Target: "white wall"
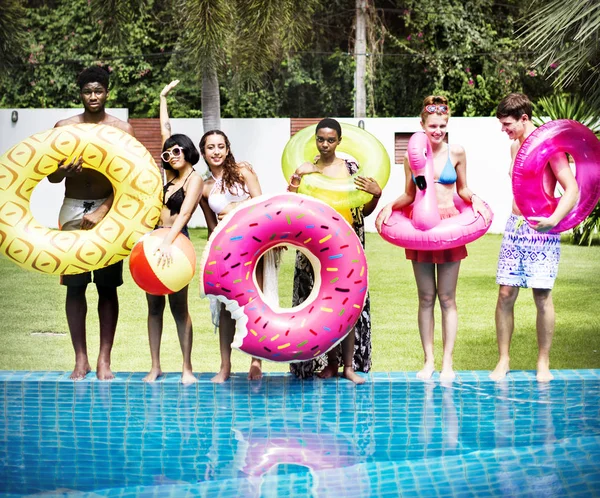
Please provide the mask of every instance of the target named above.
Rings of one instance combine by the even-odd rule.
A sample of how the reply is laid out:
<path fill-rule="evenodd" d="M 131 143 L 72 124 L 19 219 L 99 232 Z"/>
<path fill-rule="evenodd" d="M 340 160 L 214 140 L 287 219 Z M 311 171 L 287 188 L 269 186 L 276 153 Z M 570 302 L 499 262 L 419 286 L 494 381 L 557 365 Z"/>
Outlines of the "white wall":
<path fill-rule="evenodd" d="M 467 155 L 468 181 L 470 188 L 489 204 L 496 216 L 489 232 L 502 233 L 506 219 L 510 212 L 512 195 L 508 170 L 510 162 L 510 140 L 500 132 L 500 126 L 495 117 L 468 118 L 452 117 L 448 123 L 449 142 L 464 145 Z M 273 194 L 285 191 L 287 183 L 282 174 L 280 158 L 290 135 L 290 118 L 272 119 L 222 119 L 222 128 L 231 140 L 233 153 L 238 161 L 245 160 L 253 165 L 259 176 L 263 193 Z M 19 109 L 19 121 L 15 124 L 11 123 L 10 117 L 12 109 L 0 109 L 0 154 L 6 152 L 9 148 L 30 135 L 52 127 L 58 120 L 79 113 L 82 109 Z M 394 133 L 408 133 L 420 130 L 419 117 L 409 118 L 363 118 L 365 129 L 377 137 L 387 150 L 392 162 L 391 175 L 380 202 L 380 207 L 396 198 L 404 190 L 404 177 L 402 164 L 394 165 Z M 62 185 L 52 185 L 44 179 L 32 195 L 32 211 L 41 223 L 55 228 L 63 191 Z M 173 132 L 187 134 L 197 145 L 203 133 L 202 119 L 171 119 Z M 202 214 L 198 209 L 191 221 L 190 226 L 206 226 Z M 128 113 L 126 109 L 113 109 L 108 112 L 126 121 Z M 367 219 L 367 230 L 374 231 L 375 213 Z M 358 120 L 353 118 L 338 118 L 343 122 L 358 124 Z M 205 171 L 206 167 L 202 160 L 196 169 Z"/>

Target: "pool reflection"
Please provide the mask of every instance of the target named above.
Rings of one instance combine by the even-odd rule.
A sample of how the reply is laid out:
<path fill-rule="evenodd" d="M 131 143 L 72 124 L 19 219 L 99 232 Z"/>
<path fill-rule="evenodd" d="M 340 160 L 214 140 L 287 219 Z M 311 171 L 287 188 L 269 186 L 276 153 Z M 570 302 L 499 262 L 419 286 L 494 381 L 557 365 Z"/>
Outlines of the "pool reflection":
<path fill-rule="evenodd" d="M 75 383 L 25 379 L 16 375 L 0 377 L 0 461 L 0 492 L 19 495 L 73 490 L 102 496 L 150 493 L 154 496 L 177 496 L 199 493 L 204 496 L 275 496 L 285 494 L 316 496 L 378 496 L 399 491 L 417 496 L 436 494 L 468 494 L 583 496 L 598 488 L 600 474 L 600 375 L 556 381 L 542 385 L 528 378 L 497 383 L 467 379 L 447 385 L 400 376 L 389 379 L 376 378 L 357 388 L 344 381 L 298 381 L 286 375 L 272 375 L 255 385 L 236 375 L 228 384 L 217 386 L 205 380 L 188 387 L 169 381 L 147 385 L 134 375 L 128 381 Z"/>

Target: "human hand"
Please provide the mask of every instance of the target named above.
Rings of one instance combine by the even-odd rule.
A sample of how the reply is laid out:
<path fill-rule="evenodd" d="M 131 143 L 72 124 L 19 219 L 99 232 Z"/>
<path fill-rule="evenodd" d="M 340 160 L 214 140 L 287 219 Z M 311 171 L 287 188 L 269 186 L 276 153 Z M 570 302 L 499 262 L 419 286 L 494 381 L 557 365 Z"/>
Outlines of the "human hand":
<path fill-rule="evenodd" d="M 377 230 L 380 234 L 382 227 L 382 225 L 387 224 L 387 222 L 392 213 L 392 208 L 391 204 L 388 204 L 380 211 L 376 219 L 375 224 Z"/>
<path fill-rule="evenodd" d="M 154 252 L 155 255 L 158 255 L 158 259 L 157 262 L 159 268 L 162 263 L 162 268 L 169 267 L 172 261 L 171 245 L 167 244 L 163 241 Z"/>
<path fill-rule="evenodd" d="M 231 202 L 225 206 L 223 210 L 218 214 L 217 215 L 217 219 L 220 221 L 225 217 L 231 212 L 238 207 L 238 205 L 245 201 L 239 201 L 237 202 Z"/>
<path fill-rule="evenodd" d="M 83 216 L 81 224 L 81 230 L 88 230 L 93 228 L 104 218 L 108 211 L 102 206 L 92 212 L 87 213 Z"/>
<path fill-rule="evenodd" d="M 532 228 L 540 233 L 544 233 L 548 232 L 552 229 L 557 225 L 551 218 L 541 217 L 530 217 L 528 222 L 532 221 L 537 222 L 535 225 L 529 223 Z"/>
<path fill-rule="evenodd" d="M 484 219 L 487 225 L 491 220 L 491 213 L 486 204 L 477 196 L 472 196 L 472 209 L 476 214 L 480 214 Z"/>
<path fill-rule="evenodd" d="M 171 90 L 181 81 L 179 80 L 173 80 L 163 88 L 160 94 L 161 97 L 166 97 Z"/>
<path fill-rule="evenodd" d="M 377 198 L 381 197 L 382 190 L 377 182 L 374 178 L 370 177 L 364 177 L 359 175 L 353 180 L 358 190 L 361 190 L 371 194 L 373 197 Z"/>
<path fill-rule="evenodd" d="M 66 158 L 64 158 L 58 163 L 58 167 L 57 171 L 60 171 L 64 177 L 73 177 L 77 175 L 82 172 L 83 166 L 83 159 L 81 156 L 76 159 L 72 159 L 70 162 L 66 163 Z"/>
<path fill-rule="evenodd" d="M 307 174 L 316 173 L 320 172 L 319 171 L 315 164 L 311 163 L 307 161 L 308 162 L 306 162 L 302 164 L 296 169 L 295 174 L 300 176 L 301 177 Z"/>

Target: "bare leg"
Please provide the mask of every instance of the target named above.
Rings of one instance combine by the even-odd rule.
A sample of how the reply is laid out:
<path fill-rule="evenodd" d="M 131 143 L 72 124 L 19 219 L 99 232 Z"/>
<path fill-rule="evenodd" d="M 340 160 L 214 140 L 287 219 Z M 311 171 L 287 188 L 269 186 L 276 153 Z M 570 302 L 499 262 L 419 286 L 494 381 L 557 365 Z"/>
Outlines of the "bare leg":
<path fill-rule="evenodd" d="M 235 322 L 228 311 L 226 311 L 225 306 L 221 304 L 221 309 L 219 325 L 219 338 L 221 362 L 220 371 L 210 380 L 215 383 L 223 383 L 230 377 L 231 369 L 231 343 L 232 343 L 235 331 Z"/>
<path fill-rule="evenodd" d="M 262 379 L 262 361 L 258 358 L 252 357 L 251 363 L 248 375 L 248 380 L 258 380 Z"/>
<path fill-rule="evenodd" d="M 69 377 L 73 380 L 82 380 L 91 369 L 87 354 L 86 328 L 87 303 L 85 294 L 87 286 L 67 286 L 66 303 L 66 315 L 73 347 L 75 352 L 76 359 L 75 368 Z"/>
<path fill-rule="evenodd" d="M 537 310 L 536 324 L 538 345 L 537 373 L 536 377 L 538 381 L 543 382 L 551 381 L 554 377 L 550 372 L 549 363 L 550 363 L 549 356 L 555 328 L 555 314 L 551 291 L 550 289 L 533 289 L 533 295 Z"/>
<path fill-rule="evenodd" d="M 252 357 L 247 379 L 253 381 L 262 379 L 262 362 L 259 358 Z M 256 273 L 257 283 L 261 290 L 263 289 L 264 273 L 264 255 L 258 262 L 256 268 Z"/>
<path fill-rule="evenodd" d="M 416 374 L 417 378 L 425 380 L 430 378 L 435 370 L 434 357 L 434 307 L 437 292 L 435 282 L 435 265 L 428 263 L 420 263 L 413 261 L 413 270 L 417 285 L 419 302 L 418 311 L 418 323 L 424 355 L 424 367 Z"/>
<path fill-rule="evenodd" d="M 353 366 L 353 362 L 355 338 L 355 332 L 353 328 L 342 342 L 342 356 L 344 364 L 343 377 L 357 384 L 361 384 L 365 383 L 365 379 L 357 374 L 354 370 Z"/>
<path fill-rule="evenodd" d="M 499 356 L 499 360 L 497 365 L 493 372 L 489 375 L 490 379 L 497 381 L 505 378 L 510 369 L 510 361 L 509 352 L 511 339 L 514 329 L 514 307 L 519 291 L 519 287 L 501 285 L 499 289 L 495 318 L 496 322 L 496 328 Z"/>
<path fill-rule="evenodd" d="M 111 358 L 111 352 L 114 340 L 119 312 L 118 296 L 116 287 L 109 287 L 97 285 L 99 299 L 98 304 L 98 310 L 100 326 L 100 346 L 97 367 L 97 378 L 100 380 L 113 380 L 114 376 L 110 368 Z"/>
<path fill-rule="evenodd" d="M 163 317 L 165 305 L 165 297 L 146 294 L 148 306 L 148 334 L 152 365 L 150 372 L 144 377 L 143 381 L 148 382 L 152 382 L 162 375 L 160 363 L 160 349 L 163 326 Z"/>
<path fill-rule="evenodd" d="M 456 302 L 456 292 L 458 277 L 460 266 L 460 261 L 447 263 L 437 265 L 438 296 L 440 303 L 442 318 L 442 330 L 443 350 L 442 369 L 440 373 L 440 380 L 448 382 L 454 380 L 456 375 L 453 369 L 453 353 L 458 327 L 458 320 Z"/>
<path fill-rule="evenodd" d="M 169 302 L 172 314 L 175 321 L 183 357 L 182 376 L 181 380 L 183 384 L 190 384 L 198 381 L 193 373 L 191 360 L 191 356 L 193 337 L 192 321 L 188 309 L 188 286 L 176 293 L 169 295 Z"/>
<path fill-rule="evenodd" d="M 338 358 L 338 350 L 339 344 L 327 353 L 327 366 L 317 373 L 317 377 L 324 379 L 330 378 L 338 376 L 339 367 Z M 348 335 L 342 342 L 342 347 L 343 349 L 343 344 L 354 331 L 352 330 Z M 352 365 L 352 357 L 349 364 Z M 354 346 L 352 343 L 352 350 Z"/>

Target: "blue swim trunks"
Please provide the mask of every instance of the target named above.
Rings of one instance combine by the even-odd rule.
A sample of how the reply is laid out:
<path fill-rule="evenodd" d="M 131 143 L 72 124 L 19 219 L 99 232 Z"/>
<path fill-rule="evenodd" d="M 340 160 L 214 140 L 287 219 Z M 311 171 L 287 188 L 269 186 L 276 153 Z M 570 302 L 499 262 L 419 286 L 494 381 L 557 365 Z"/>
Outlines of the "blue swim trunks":
<path fill-rule="evenodd" d="M 554 234 L 540 233 L 531 228 L 522 217 L 512 214 L 507 222 L 500 250 L 496 282 L 501 285 L 540 289 L 552 289 L 557 275 L 560 256 L 560 234 Z"/>

